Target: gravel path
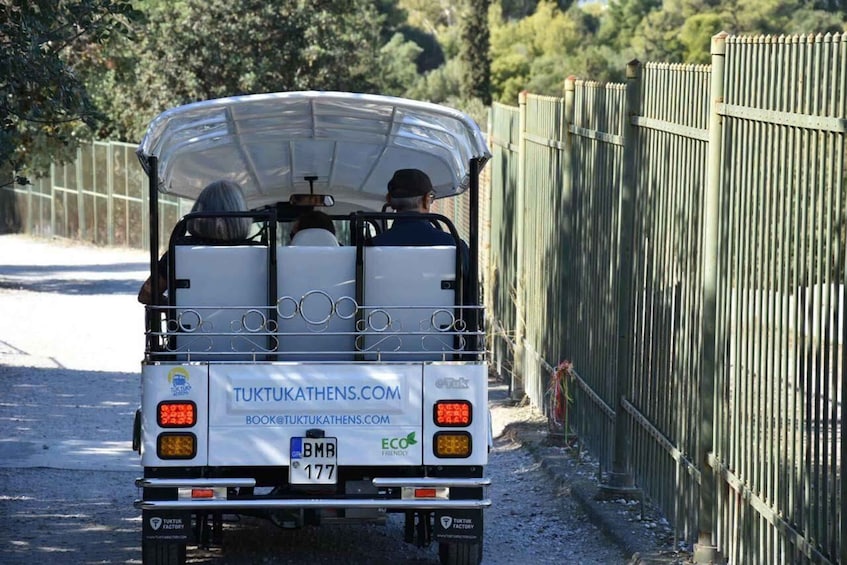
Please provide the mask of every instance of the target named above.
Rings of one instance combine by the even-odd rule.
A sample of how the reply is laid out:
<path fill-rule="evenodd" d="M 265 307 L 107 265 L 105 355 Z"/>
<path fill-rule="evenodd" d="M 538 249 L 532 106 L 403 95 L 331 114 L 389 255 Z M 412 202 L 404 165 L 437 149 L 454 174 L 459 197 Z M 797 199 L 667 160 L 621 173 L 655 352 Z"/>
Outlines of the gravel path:
<path fill-rule="evenodd" d="M 139 365 L 143 344 L 143 311 L 134 296 L 147 271 L 147 255 L 141 251 L 93 248 L 60 241 L 34 240 L 19 236 L 0 236 L 0 427 L 0 563 L 140 563 L 140 513 L 131 506 L 137 495 L 133 480 L 139 473 L 137 457 L 129 445 L 132 417 L 139 398 Z M 543 563 L 607 564 L 628 562 L 618 548 L 590 523 L 570 494 L 555 487 L 536 461 L 511 435 L 501 433 L 510 422 L 540 423 L 534 411 L 504 403 L 505 387 L 492 382 L 492 417 L 497 439 L 490 461 L 492 509 L 486 512 L 484 564 Z M 386 525 L 329 526 L 284 532 L 264 521 L 247 519 L 225 526 L 226 553 L 190 550 L 190 562 L 239 564 L 266 563 L 438 563 L 435 547 L 420 549 L 402 543 L 402 522 L 394 515 Z"/>

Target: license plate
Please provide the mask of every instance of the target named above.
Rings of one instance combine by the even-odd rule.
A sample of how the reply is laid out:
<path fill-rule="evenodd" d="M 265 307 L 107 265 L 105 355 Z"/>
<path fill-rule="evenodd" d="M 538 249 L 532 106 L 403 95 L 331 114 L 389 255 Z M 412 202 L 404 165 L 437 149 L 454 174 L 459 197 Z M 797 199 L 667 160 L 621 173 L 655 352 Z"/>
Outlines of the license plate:
<path fill-rule="evenodd" d="M 320 438 L 292 437 L 290 441 L 290 451 L 289 484 L 337 484 L 337 438 Z"/>

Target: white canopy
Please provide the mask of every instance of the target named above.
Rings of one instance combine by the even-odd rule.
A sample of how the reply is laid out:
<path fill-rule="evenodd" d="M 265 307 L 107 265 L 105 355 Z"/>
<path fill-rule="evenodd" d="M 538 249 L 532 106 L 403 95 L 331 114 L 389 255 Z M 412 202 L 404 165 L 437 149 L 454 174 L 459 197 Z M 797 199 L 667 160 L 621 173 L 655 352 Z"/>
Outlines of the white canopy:
<path fill-rule="evenodd" d="M 195 199 L 204 186 L 215 179 L 231 179 L 243 187 L 250 209 L 287 200 L 291 193 L 309 193 L 308 176 L 315 176 L 314 193 L 334 195 L 337 211 L 379 210 L 384 201 L 387 183 L 396 169 L 417 168 L 429 174 L 438 198 L 458 195 L 468 187 L 470 159 L 477 158 L 481 165 L 491 156 L 478 125 L 462 112 L 440 105 L 386 96 L 332 92 L 292 92 L 238 96 L 189 104 L 163 112 L 152 121 L 136 153 L 149 175 L 149 156 L 159 157 L 158 172 L 161 192 Z"/>

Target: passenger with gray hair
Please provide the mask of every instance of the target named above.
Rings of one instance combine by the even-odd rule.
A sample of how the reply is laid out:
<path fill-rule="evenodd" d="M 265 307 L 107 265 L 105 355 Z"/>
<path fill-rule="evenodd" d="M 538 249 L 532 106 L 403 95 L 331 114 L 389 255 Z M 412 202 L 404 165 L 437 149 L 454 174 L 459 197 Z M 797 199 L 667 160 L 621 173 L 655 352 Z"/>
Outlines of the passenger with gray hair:
<path fill-rule="evenodd" d="M 191 218 L 187 223 L 187 229 L 189 236 L 186 240 L 198 244 L 205 244 L 225 242 L 236 242 L 248 239 L 252 222 L 251 218 L 218 216 L 218 217 Z M 207 185 L 200 194 L 191 209 L 191 213 L 242 212 L 247 211 L 246 201 L 241 188 L 237 183 L 227 180 L 217 180 Z M 164 293 L 167 289 L 168 254 L 166 251 L 159 260 L 159 284 L 160 296 L 156 303 L 164 302 Z M 151 276 L 147 278 L 138 293 L 138 301 L 145 304 L 154 304 Z"/>
<path fill-rule="evenodd" d="M 237 183 L 227 180 L 218 180 L 207 185 L 200 194 L 191 209 L 191 213 L 240 212 L 247 211 L 246 201 L 241 188 Z M 188 233 L 192 236 L 205 240 L 214 241 L 234 241 L 246 239 L 249 234 L 252 222 L 250 218 L 242 217 L 210 217 L 206 218 L 197 218 L 189 220 L 187 227 Z"/>

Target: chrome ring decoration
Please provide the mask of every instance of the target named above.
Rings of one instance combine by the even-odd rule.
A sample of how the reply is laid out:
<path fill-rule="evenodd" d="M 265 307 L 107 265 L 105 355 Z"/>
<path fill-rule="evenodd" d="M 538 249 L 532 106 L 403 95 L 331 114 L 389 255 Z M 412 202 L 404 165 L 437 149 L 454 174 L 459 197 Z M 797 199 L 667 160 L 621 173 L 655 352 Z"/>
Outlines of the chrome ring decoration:
<path fill-rule="evenodd" d="M 286 320 L 294 319 L 297 315 L 299 311 L 298 301 L 294 298 L 290 296 L 283 296 L 278 299 L 276 307 L 277 313 L 280 318 Z M 285 314 L 281 309 L 282 305 L 290 302 L 291 308 L 291 314 Z"/>
<path fill-rule="evenodd" d="M 177 324 L 176 331 L 188 333 L 191 333 L 196 331 L 204 326 L 203 318 L 197 310 L 190 309 L 186 310 L 179 312 L 176 320 Z M 192 315 L 196 321 L 195 326 L 188 325 L 186 319 L 190 320 Z"/>
<path fill-rule="evenodd" d="M 383 332 L 387 330 L 391 325 L 391 316 L 386 310 L 382 309 L 375 309 L 368 314 L 367 319 L 367 328 L 374 331 L 379 332 Z M 382 314 L 385 318 L 385 324 L 380 327 L 375 326 L 373 322 L 374 315 Z"/>
<path fill-rule="evenodd" d="M 456 318 L 454 312 L 444 309 L 439 309 L 434 311 L 430 317 L 430 328 L 440 332 L 444 332 L 451 331 L 456 325 Z"/>
<path fill-rule="evenodd" d="M 267 327 L 267 319 L 264 313 L 257 309 L 249 309 L 241 316 L 241 327 L 248 332 L 253 333 L 259 332 Z M 252 314 L 253 315 L 257 316 L 260 322 L 254 329 L 248 325 L 248 321 Z"/>
<path fill-rule="evenodd" d="M 335 301 L 335 312 L 337 316 L 341 319 L 345 320 L 352 319 L 355 317 L 359 307 L 355 299 L 349 296 L 344 296 Z M 342 312 L 342 304 L 347 304 L 348 302 L 350 305 L 351 311 L 349 315 L 344 315 Z"/>
<path fill-rule="evenodd" d="M 301 318 L 308 324 L 319 326 L 327 324 L 332 317 L 335 310 L 336 306 L 331 296 L 326 292 L 322 290 L 311 290 L 304 294 L 299 303 L 299 310 Z M 305 310 L 305 301 L 314 296 L 319 296 L 325 298 L 327 301 L 329 308 L 328 312 L 325 317 L 319 320 L 310 319 L 306 314 Z"/>

